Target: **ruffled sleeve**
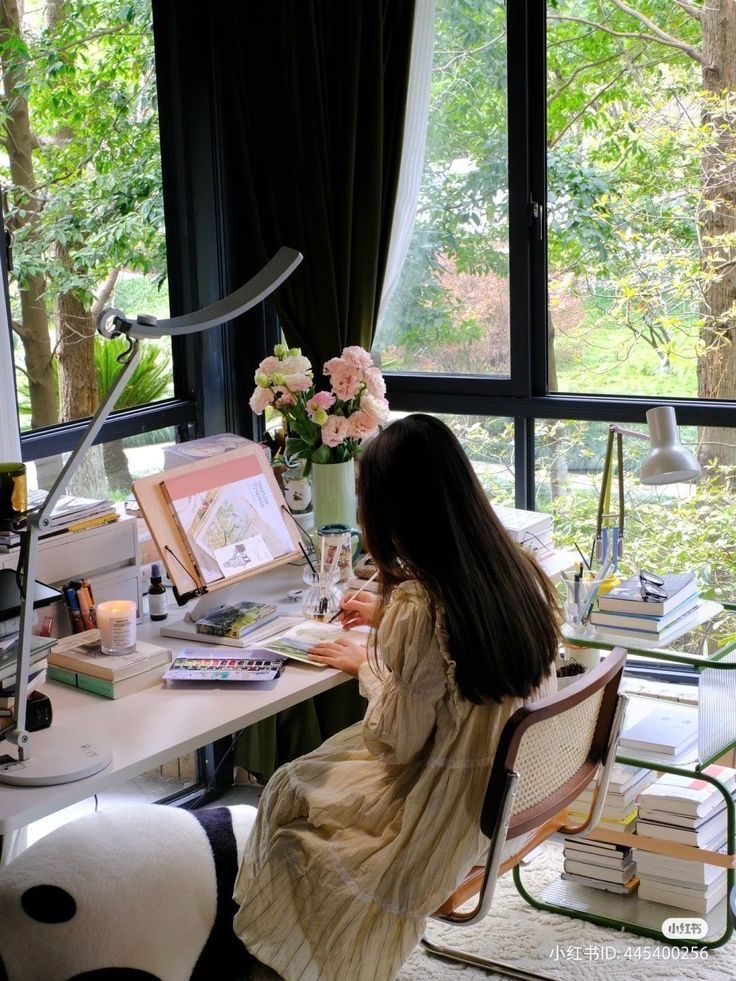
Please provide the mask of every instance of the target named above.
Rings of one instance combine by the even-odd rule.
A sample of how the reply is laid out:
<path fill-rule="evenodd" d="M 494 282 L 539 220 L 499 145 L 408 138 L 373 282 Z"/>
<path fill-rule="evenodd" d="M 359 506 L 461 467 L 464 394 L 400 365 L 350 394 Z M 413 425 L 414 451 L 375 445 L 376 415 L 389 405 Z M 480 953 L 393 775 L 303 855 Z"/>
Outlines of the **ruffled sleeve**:
<path fill-rule="evenodd" d="M 379 628 L 378 641 L 384 665 L 382 678 L 371 675 L 369 666 L 363 666 L 360 673 L 361 686 L 370 699 L 363 725 L 363 736 L 366 747 L 372 755 L 388 763 L 403 764 L 422 756 L 434 732 L 437 717 L 436 706 L 448 689 L 447 666 L 440 653 L 432 617 L 425 599 L 408 584 L 398 588 Z"/>

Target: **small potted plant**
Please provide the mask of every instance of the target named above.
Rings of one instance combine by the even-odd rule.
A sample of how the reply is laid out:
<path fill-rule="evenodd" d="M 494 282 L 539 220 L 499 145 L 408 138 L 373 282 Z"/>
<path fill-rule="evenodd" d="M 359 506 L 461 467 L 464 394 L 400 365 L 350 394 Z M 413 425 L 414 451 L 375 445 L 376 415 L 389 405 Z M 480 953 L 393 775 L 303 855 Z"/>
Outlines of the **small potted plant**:
<path fill-rule="evenodd" d="M 585 665 L 573 659 L 558 662 L 556 670 L 558 690 L 561 690 L 579 679 L 580 675 L 584 674 L 588 670 Z"/>

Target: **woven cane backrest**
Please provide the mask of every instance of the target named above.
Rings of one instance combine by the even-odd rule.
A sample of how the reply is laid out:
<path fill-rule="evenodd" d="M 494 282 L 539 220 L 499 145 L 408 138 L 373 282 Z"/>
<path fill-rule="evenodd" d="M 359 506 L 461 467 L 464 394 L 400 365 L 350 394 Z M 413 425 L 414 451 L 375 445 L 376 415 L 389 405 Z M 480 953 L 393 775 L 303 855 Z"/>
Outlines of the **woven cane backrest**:
<path fill-rule="evenodd" d="M 540 826 L 570 804 L 593 778 L 606 753 L 614 727 L 618 697 L 618 690 L 626 655 L 626 650 L 615 648 L 601 665 L 564 690 L 518 709 L 505 725 L 500 738 L 486 793 L 481 821 L 482 830 L 489 837 L 493 837 L 500 816 L 510 773 L 518 776 L 508 826 L 507 838 L 514 838 Z"/>
<path fill-rule="evenodd" d="M 512 819 L 550 798 L 580 772 L 589 757 L 603 695 L 603 688 L 570 709 L 530 726 L 522 736 L 517 755 L 516 769 L 519 774 L 516 795 L 512 809 Z"/>

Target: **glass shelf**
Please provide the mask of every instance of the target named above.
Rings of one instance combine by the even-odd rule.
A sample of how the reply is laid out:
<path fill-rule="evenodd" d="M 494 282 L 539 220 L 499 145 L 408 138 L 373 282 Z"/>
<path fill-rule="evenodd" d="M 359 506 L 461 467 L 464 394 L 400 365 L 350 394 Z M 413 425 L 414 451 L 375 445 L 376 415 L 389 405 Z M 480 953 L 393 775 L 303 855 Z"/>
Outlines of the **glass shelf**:
<path fill-rule="evenodd" d="M 563 629 L 564 638 L 581 646 L 610 650 L 617 646 L 628 648 L 627 665 L 680 665 L 692 668 L 697 681 L 697 699 L 687 693 L 698 722 L 698 740 L 691 759 L 673 761 L 669 767 L 662 756 L 620 747 L 617 761 L 654 770 L 696 774 L 736 745 L 736 604 L 724 603 L 717 611 L 666 648 L 643 648 L 614 636 L 597 633 L 587 636 L 569 627 Z M 677 916 L 693 917 L 697 915 L 632 896 L 618 895 L 557 878 L 547 884 L 536 898 L 528 892 L 522 880 L 522 869 L 518 865 L 513 871 L 514 882 L 520 894 L 534 907 L 586 920 L 615 929 L 622 929 L 666 943 L 678 944 L 662 935 L 661 927 L 664 920 Z M 731 937 L 733 926 L 727 912 L 727 900 L 723 900 L 704 917 L 709 925 L 706 937 L 696 942 L 697 946 L 716 947 L 722 945 Z M 730 795 L 722 789 L 729 812 L 726 853 L 733 859 L 736 854 L 736 827 Z M 630 696 L 630 710 L 636 714 L 643 699 L 655 706 L 658 699 L 646 697 L 645 690 Z M 727 868 L 727 898 L 735 887 L 736 874 L 733 868 Z M 634 843 L 645 850 L 647 839 L 643 836 Z M 605 836 L 605 826 L 599 825 L 595 832 Z M 707 773 L 703 779 L 720 784 Z"/>

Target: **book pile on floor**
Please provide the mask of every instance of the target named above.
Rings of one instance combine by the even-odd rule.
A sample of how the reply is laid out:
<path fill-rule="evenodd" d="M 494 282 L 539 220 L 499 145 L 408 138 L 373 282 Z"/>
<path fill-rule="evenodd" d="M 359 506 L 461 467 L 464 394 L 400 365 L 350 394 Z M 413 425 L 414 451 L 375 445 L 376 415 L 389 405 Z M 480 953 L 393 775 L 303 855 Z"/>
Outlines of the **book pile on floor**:
<path fill-rule="evenodd" d="M 47 676 L 51 680 L 110 698 L 115 699 L 137 692 L 159 683 L 171 660 L 171 653 L 169 649 L 138 641 L 135 650 L 131 654 L 112 656 L 102 654 L 99 630 L 93 629 L 58 640 L 48 653 Z"/>
<path fill-rule="evenodd" d="M 633 893 L 638 884 L 637 871 L 632 848 L 625 846 L 596 841 L 584 836 L 564 839 L 564 871 L 561 878 L 598 889 L 627 894 Z M 615 764 L 612 773 L 602 815 L 597 827 L 624 832 L 634 832 L 637 818 L 636 796 L 655 779 L 655 774 L 646 768 Z M 569 817 L 572 822 L 582 821 L 588 814 L 592 805 L 594 782 L 569 806 Z"/>
<path fill-rule="evenodd" d="M 691 573 L 662 576 L 664 583 L 661 589 L 668 595 L 663 599 L 645 598 L 642 594 L 639 576 L 630 577 L 599 598 L 598 609 L 591 614 L 590 622 L 605 633 L 612 633 L 634 642 L 638 640 L 658 646 L 665 646 L 685 633 L 698 622 L 700 602 L 695 576 Z"/>
<path fill-rule="evenodd" d="M 637 825 L 637 834 L 716 851 L 725 851 L 727 832 L 726 803 L 720 791 L 707 781 L 689 776 L 665 774 L 638 796 L 639 818 Z M 727 870 L 721 867 L 683 860 L 634 849 L 634 853 L 640 880 L 639 897 L 698 914 L 706 914 L 725 897 L 727 888 Z M 732 795 L 736 787 L 736 770 L 712 764 L 703 771 L 718 779 Z"/>
<path fill-rule="evenodd" d="M 552 516 L 545 513 L 512 508 L 500 505 L 494 504 L 493 509 L 501 523 L 514 541 L 520 543 L 539 559 L 554 550 L 552 532 Z"/>

